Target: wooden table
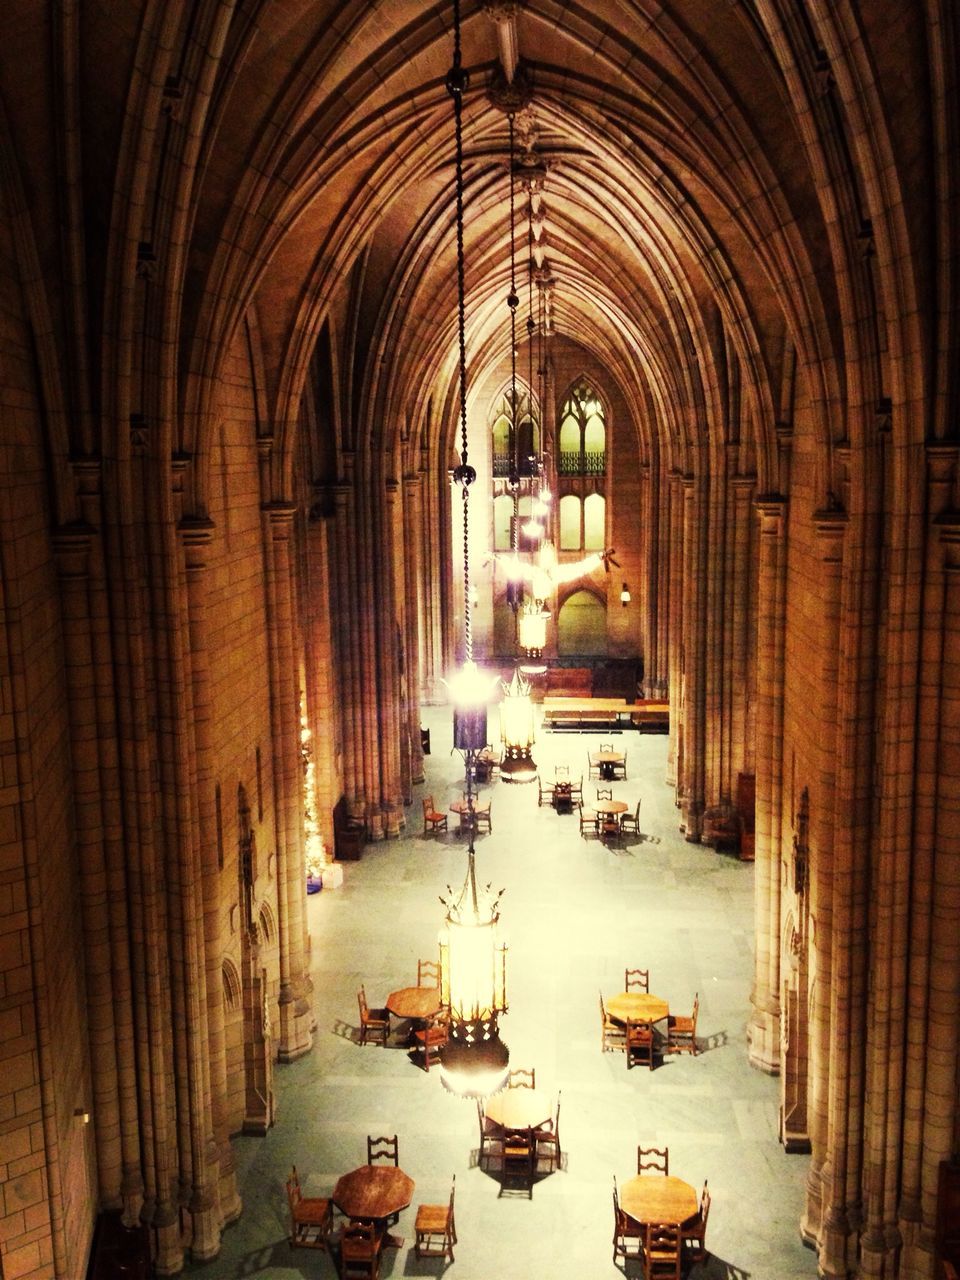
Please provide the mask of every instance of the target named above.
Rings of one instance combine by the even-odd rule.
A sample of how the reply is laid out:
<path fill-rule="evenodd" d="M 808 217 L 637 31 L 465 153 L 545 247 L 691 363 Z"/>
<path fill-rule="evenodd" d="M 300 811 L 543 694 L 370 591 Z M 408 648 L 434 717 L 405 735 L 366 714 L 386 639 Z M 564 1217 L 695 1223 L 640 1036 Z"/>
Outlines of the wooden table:
<path fill-rule="evenodd" d="M 608 1016 L 619 1022 L 639 1021 L 655 1023 L 668 1017 L 668 1002 L 657 996 L 638 991 L 622 992 L 604 1001 Z"/>
<path fill-rule="evenodd" d="M 619 800 L 598 800 L 596 801 L 591 801 L 590 807 L 602 816 L 616 816 L 627 811 L 628 807 L 627 803 Z"/>
<path fill-rule="evenodd" d="M 383 1221 L 410 1205 L 415 1187 L 414 1180 L 395 1165 L 378 1163 L 373 1165 L 363 1165 L 338 1179 L 332 1197 L 336 1207 L 349 1218 Z M 385 1234 L 383 1238 L 384 1245 L 399 1247 L 404 1243 L 401 1238 Z"/>
<path fill-rule="evenodd" d="M 569 813 L 572 809 L 572 783 L 568 780 L 556 780 L 553 785 L 552 804 L 556 811 Z"/>
<path fill-rule="evenodd" d="M 552 1106 L 550 1097 L 537 1090 L 519 1087 L 511 1089 L 505 1089 L 487 1100 L 484 1111 L 485 1117 L 505 1130 L 535 1130 L 552 1119 Z"/>
<path fill-rule="evenodd" d="M 449 807 L 450 811 L 458 815 L 460 820 L 460 830 L 462 831 L 472 826 L 476 827 L 476 815 L 480 813 L 489 814 L 489 802 L 485 805 L 478 804 L 475 799 L 472 808 L 465 801 L 461 800 L 452 802 Z"/>
<path fill-rule="evenodd" d="M 697 1193 L 693 1186 L 676 1177 L 659 1175 L 638 1175 L 623 1184 L 619 1192 L 620 1208 L 633 1220 L 642 1226 L 648 1223 L 684 1223 L 696 1216 L 699 1209 Z"/>
<path fill-rule="evenodd" d="M 414 986 L 400 989 L 389 994 L 386 1001 L 387 1010 L 399 1018 L 423 1021 L 430 1019 L 440 1011 L 440 993 L 438 988 Z"/>
<path fill-rule="evenodd" d="M 599 767 L 600 778 L 606 780 L 613 780 L 615 776 L 615 766 L 624 763 L 626 754 L 614 751 L 600 751 L 591 755 L 591 762 Z"/>

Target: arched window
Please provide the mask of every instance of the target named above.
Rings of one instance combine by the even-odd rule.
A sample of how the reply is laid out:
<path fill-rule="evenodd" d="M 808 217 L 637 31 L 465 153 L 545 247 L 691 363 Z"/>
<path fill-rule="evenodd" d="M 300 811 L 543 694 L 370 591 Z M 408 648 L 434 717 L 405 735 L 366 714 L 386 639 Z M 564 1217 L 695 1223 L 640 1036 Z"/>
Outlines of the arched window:
<path fill-rule="evenodd" d="M 605 654 L 607 645 L 606 612 L 604 604 L 589 591 L 581 590 L 570 595 L 559 610 L 557 622 L 557 639 L 558 653 L 561 657 L 570 656 L 596 656 Z"/>
<path fill-rule="evenodd" d="M 559 509 L 560 551 L 579 551 L 582 547 L 582 539 L 581 516 L 582 510 L 580 498 L 575 495 L 565 495 L 560 499 Z"/>
<path fill-rule="evenodd" d="M 583 548 L 588 551 L 603 550 L 606 544 L 605 539 L 605 499 L 601 494 L 590 494 L 585 498 L 583 506 L 584 522 L 584 533 Z"/>
<path fill-rule="evenodd" d="M 605 467 L 605 415 L 602 403 L 594 390 L 584 379 L 575 384 L 564 402 L 560 412 L 558 472 L 562 475 L 603 475 Z"/>
<path fill-rule="evenodd" d="M 532 402 L 528 389 L 518 383 L 516 389 L 517 454 L 519 474 L 524 477 L 533 474 L 534 470 L 531 460 L 538 455 L 540 447 L 539 418 L 536 405 Z M 513 389 L 509 386 L 492 402 L 490 418 L 490 427 L 492 436 L 493 468 L 493 477 L 505 477 L 510 473 L 511 455 L 510 428 L 512 417 Z"/>

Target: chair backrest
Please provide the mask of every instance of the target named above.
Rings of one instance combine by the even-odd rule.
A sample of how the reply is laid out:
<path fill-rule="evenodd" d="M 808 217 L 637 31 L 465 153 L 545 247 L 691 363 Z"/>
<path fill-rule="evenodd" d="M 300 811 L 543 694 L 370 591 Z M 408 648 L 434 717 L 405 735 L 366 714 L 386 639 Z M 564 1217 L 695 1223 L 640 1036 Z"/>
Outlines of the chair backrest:
<path fill-rule="evenodd" d="M 423 809 L 425 817 L 432 815 L 435 811 L 435 805 L 434 796 L 431 794 L 422 798 Z"/>
<path fill-rule="evenodd" d="M 639 819 L 641 804 L 641 800 L 638 800 L 635 810 L 634 815 L 634 819 L 635 823 L 639 826 Z"/>
<path fill-rule="evenodd" d="M 448 1231 L 452 1229 L 454 1217 L 455 1187 L 455 1173 L 452 1178 L 451 1192 L 450 1194 L 448 1211 L 447 1228 Z"/>
<path fill-rule="evenodd" d="M 605 1024 L 609 1019 L 606 1009 L 602 993 L 602 990 L 599 994 L 599 1001 L 602 1019 Z"/>
<path fill-rule="evenodd" d="M 638 1175 L 647 1170 L 655 1170 L 667 1175 L 669 1166 L 669 1153 L 668 1148 L 643 1148 L 638 1145 L 637 1154 L 637 1169 Z"/>
<path fill-rule="evenodd" d="M 289 1204 L 292 1212 L 302 1198 L 302 1194 L 299 1182 L 298 1174 L 295 1165 L 286 1183 Z"/>
<path fill-rule="evenodd" d="M 569 765 L 557 765 L 555 768 L 555 777 L 559 779 L 569 779 L 570 775 L 570 769 Z"/>
<path fill-rule="evenodd" d="M 625 971 L 625 977 L 624 982 L 626 991 L 635 990 L 639 990 L 649 994 L 649 970 L 635 969 L 626 968 Z"/>
<path fill-rule="evenodd" d="M 365 994 L 365 990 L 363 985 L 361 985 L 358 991 L 358 1001 L 361 1018 L 365 1018 L 369 1011 L 369 1008 Z"/>
<path fill-rule="evenodd" d="M 535 1089 L 535 1068 L 528 1069 L 516 1069 L 509 1072 L 507 1083 L 508 1088 L 526 1087 L 525 1088 Z"/>
<path fill-rule="evenodd" d="M 705 1180 L 701 1195 L 700 1204 L 700 1215 L 702 1228 L 705 1229 L 707 1224 L 711 1200 L 711 1195 L 708 1189 L 707 1181 Z"/>
<path fill-rule="evenodd" d="M 344 1261 L 372 1259 L 376 1257 L 379 1247 L 376 1224 L 372 1222 L 363 1222 L 352 1220 L 343 1227 L 341 1238 L 341 1256 Z"/>
<path fill-rule="evenodd" d="M 609 753 L 613 753 L 614 747 L 613 743 L 607 743 L 601 742 L 599 746 L 599 751 L 602 753 L 606 752 Z"/>
<path fill-rule="evenodd" d="M 699 1009 L 699 997 L 698 993 L 695 993 L 692 1016 L 692 1028 L 695 1035 L 696 1030 L 696 1026 Z"/>
<path fill-rule="evenodd" d="M 680 1277 L 681 1245 L 680 1225 L 676 1223 L 648 1223 L 646 1227 L 645 1252 L 647 1276 L 672 1276 Z"/>
<path fill-rule="evenodd" d="M 418 959 L 418 965 L 417 986 L 440 987 L 440 966 L 438 961 Z"/>
<path fill-rule="evenodd" d="M 379 1161 L 389 1161 L 398 1167 L 398 1137 L 395 1133 L 392 1137 L 384 1136 L 374 1138 L 367 1136 L 367 1164 L 373 1164 Z"/>
<path fill-rule="evenodd" d="M 612 788 L 597 788 L 597 800 L 601 801 L 605 800 L 612 801 L 613 797 Z"/>

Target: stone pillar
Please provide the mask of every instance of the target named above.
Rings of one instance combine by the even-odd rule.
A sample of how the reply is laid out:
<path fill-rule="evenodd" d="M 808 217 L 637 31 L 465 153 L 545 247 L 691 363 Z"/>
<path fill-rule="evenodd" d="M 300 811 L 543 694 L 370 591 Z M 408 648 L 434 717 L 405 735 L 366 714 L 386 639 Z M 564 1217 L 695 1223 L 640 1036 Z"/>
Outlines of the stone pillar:
<path fill-rule="evenodd" d="M 307 722 L 312 734 L 310 746 L 314 767 L 316 816 L 321 835 L 327 848 L 333 850 L 332 812 L 340 796 L 340 776 L 338 760 L 343 754 L 344 682 L 346 667 L 334 638 L 334 630 L 342 613 L 338 606 L 340 595 L 335 563 L 331 563 L 328 530 L 333 523 L 324 518 L 324 507 L 321 501 L 315 505 L 306 524 L 304 616 L 306 620 L 304 639 Z"/>
<path fill-rule="evenodd" d="M 670 720 L 666 781 L 677 788 L 677 804 L 680 804 L 681 765 L 683 758 L 683 697 L 684 687 L 683 664 L 683 539 L 684 535 L 682 478 L 679 472 L 671 472 L 666 486 L 669 526 L 666 554 L 668 567 L 666 588 L 667 638 Z"/>
<path fill-rule="evenodd" d="M 272 502 L 262 505 L 271 702 L 271 757 L 273 766 L 275 823 L 277 846 L 277 893 L 280 972 L 278 1058 L 289 1062 L 309 1051 L 312 1042 L 307 960 L 303 950 L 306 876 L 302 840 L 302 783 L 299 718 L 297 712 L 296 610 L 291 541 L 295 508 L 287 503 Z"/>
<path fill-rule="evenodd" d="M 218 1228 L 238 1218 L 241 1208 L 226 1108 L 227 1078 L 222 959 L 220 871 L 213 763 L 215 748 L 210 671 L 210 652 L 207 623 L 209 581 L 207 565 L 214 524 L 205 517 L 180 521 L 186 579 L 197 806 L 200 890 L 202 897 L 202 941 L 207 1051 L 205 1087 L 211 1127 L 207 1138 L 206 1160 L 210 1167 L 211 1198 L 218 1208 Z M 216 1249 L 201 1254 L 195 1241 L 191 1251 L 198 1258 L 214 1256 L 219 1250 L 219 1238 Z"/>
<path fill-rule="evenodd" d="M 732 557 L 727 604 L 731 617 L 730 699 L 729 705 L 731 772 L 755 775 L 755 733 L 756 667 L 755 663 L 756 605 L 753 587 L 755 580 L 754 566 L 755 544 L 752 534 L 755 527 L 752 505 L 756 482 L 753 476 L 734 476 L 731 481 L 733 507 L 732 532 Z"/>
<path fill-rule="evenodd" d="M 419 623 L 422 616 L 422 548 L 419 532 L 422 525 L 422 474 L 415 473 L 404 476 L 404 621 L 406 706 L 409 740 L 410 777 L 413 783 L 424 782 L 424 758 L 420 734 L 421 716 L 420 692 L 421 688 L 421 643 Z"/>
<path fill-rule="evenodd" d="M 707 533 L 703 502 L 705 481 L 702 477 L 686 476 L 682 480 L 683 561 L 681 633 L 684 657 L 683 668 L 682 728 L 684 745 L 682 766 L 679 771 L 681 794 L 681 829 L 688 841 L 699 842 L 705 803 L 705 774 L 706 760 L 705 707 L 707 691 L 706 634 L 706 582 L 704 549 Z"/>
<path fill-rule="evenodd" d="M 757 744 L 755 906 L 756 941 L 754 990 L 752 994 L 753 1014 L 748 1033 L 750 1062 L 775 1075 L 780 1069 L 780 932 L 782 757 L 784 673 L 784 619 L 787 525 L 785 500 L 777 496 L 757 499 L 760 518 L 759 556 L 757 685 L 758 689 Z"/>
<path fill-rule="evenodd" d="M 399 482 L 388 478 L 374 524 L 373 563 L 377 570 L 371 612 L 376 625 L 376 664 L 377 672 L 371 729 L 380 756 L 379 795 L 383 832 L 386 837 L 398 837 L 406 823 L 401 777 L 400 755 L 401 737 L 401 684 L 398 647 L 402 643 L 401 614 L 397 607 L 394 562 L 398 541 L 402 547 L 402 510 L 397 510 Z"/>
<path fill-rule="evenodd" d="M 88 574 L 85 585 L 89 611 L 93 727 L 99 753 L 99 789 L 111 971 L 109 989 L 112 1002 L 114 1065 L 117 1074 L 119 1137 L 122 1172 L 120 1185 L 109 1192 L 105 1203 L 114 1203 L 119 1195 L 125 1224 L 131 1226 L 139 1221 L 144 1202 L 143 1150 L 140 1139 L 140 1119 L 132 979 L 130 960 L 130 912 L 127 881 L 127 845 L 124 808 L 125 798 L 118 767 L 124 763 L 119 751 L 116 682 L 116 646 L 107 591 L 103 543 L 98 536 L 88 543 Z M 103 527 L 100 463 L 79 460 L 73 465 L 83 517 L 92 530 Z M 109 1057 L 94 1056 L 92 1066 L 95 1078 L 100 1069 L 110 1072 Z"/>
<path fill-rule="evenodd" d="M 821 605 L 818 699 L 820 757 L 811 830 L 810 905 L 813 948 L 811 981 L 812 1001 L 809 1030 L 810 1064 L 809 1134 L 812 1157 L 808 1168 L 806 1202 L 800 1228 L 805 1239 L 812 1244 L 819 1239 L 826 1181 L 829 1186 L 829 1157 L 830 1012 L 831 1008 L 834 875 L 833 817 L 836 803 L 836 758 L 838 662 L 840 647 L 840 615 L 843 551 L 848 517 L 842 511 L 818 511 L 814 517 L 820 555 L 817 573 Z"/>
<path fill-rule="evenodd" d="M 89 557 L 95 530 L 82 523 L 58 530 L 53 538 L 60 584 L 65 670 L 73 752 L 74 815 L 81 881 L 79 898 L 83 924 L 93 1112 L 100 1201 L 105 1208 L 121 1207 L 122 1162 L 116 1031 L 111 978 L 113 967 L 101 807 L 100 754 L 97 748 L 96 696 L 88 595 Z"/>

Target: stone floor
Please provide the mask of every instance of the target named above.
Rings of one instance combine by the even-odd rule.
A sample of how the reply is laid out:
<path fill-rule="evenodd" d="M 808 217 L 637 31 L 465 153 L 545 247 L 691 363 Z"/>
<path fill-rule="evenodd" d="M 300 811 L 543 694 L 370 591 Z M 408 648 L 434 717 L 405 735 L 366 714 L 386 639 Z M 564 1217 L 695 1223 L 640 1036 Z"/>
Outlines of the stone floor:
<path fill-rule="evenodd" d="M 671 1171 L 699 1188 L 708 1178 L 713 1198 L 707 1237 L 710 1259 L 691 1270 L 692 1280 L 804 1280 L 817 1274 L 815 1255 L 801 1245 L 798 1227 L 808 1158 L 785 1154 L 777 1139 L 778 1082 L 747 1065 L 745 1037 L 751 983 L 753 866 L 681 839 L 671 789 L 664 784 L 667 738 L 624 731 L 615 741 L 628 752 L 627 779 L 613 788 L 632 808 L 641 797 L 641 836 L 617 851 L 579 837 L 577 819 L 537 805 L 537 785 L 492 784 L 492 833 L 476 839 L 478 879 L 505 888 L 500 927 L 507 943 L 510 1010 L 500 1023 L 514 1066 L 535 1066 L 538 1087 L 563 1091 L 560 1133 L 565 1167 L 536 1182 L 531 1199 L 503 1198 L 496 1178 L 476 1167 L 477 1125 L 475 1105 L 446 1093 L 435 1070 L 426 1075 L 401 1048 L 357 1045 L 357 987 L 363 981 L 371 1004 L 380 1004 L 391 989 L 416 983 L 417 957 L 435 957 L 444 889 L 463 883 L 466 842 L 455 833 L 422 837 L 420 794 L 433 792 L 439 808 L 460 796 L 463 771 L 444 708 L 424 715 L 433 735 L 424 788 L 417 788 L 404 839 L 367 846 L 360 862 L 345 865 L 344 885 L 309 898 L 317 1024 L 313 1053 L 276 1071 L 278 1121 L 267 1137 L 235 1139 L 244 1213 L 225 1234 L 219 1259 L 187 1269 L 210 1280 L 305 1278 L 336 1275 L 330 1256 L 289 1247 L 284 1181 L 292 1163 L 298 1166 L 306 1195 L 328 1194 L 339 1174 L 365 1162 L 365 1136 L 399 1133 L 401 1166 L 417 1181 L 413 1204 L 399 1218 L 405 1246 L 384 1253 L 381 1275 L 437 1275 L 443 1264 L 416 1260 L 412 1246 L 416 1204 L 445 1202 L 456 1173 L 457 1260 L 446 1268 L 462 1280 L 613 1275 L 611 1185 L 636 1173 L 636 1145 L 669 1145 Z M 598 994 L 621 991 L 625 966 L 650 968 L 652 990 L 686 1013 L 699 991 L 701 1055 L 669 1055 L 656 1070 L 626 1068 L 623 1054 L 600 1052 Z M 545 776 L 561 761 L 584 773 L 585 799 L 596 785 L 586 780 L 586 755 L 609 735 L 541 734 L 534 752 Z"/>

